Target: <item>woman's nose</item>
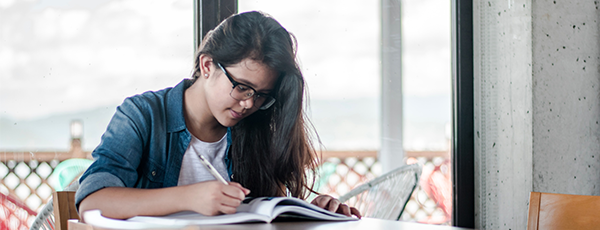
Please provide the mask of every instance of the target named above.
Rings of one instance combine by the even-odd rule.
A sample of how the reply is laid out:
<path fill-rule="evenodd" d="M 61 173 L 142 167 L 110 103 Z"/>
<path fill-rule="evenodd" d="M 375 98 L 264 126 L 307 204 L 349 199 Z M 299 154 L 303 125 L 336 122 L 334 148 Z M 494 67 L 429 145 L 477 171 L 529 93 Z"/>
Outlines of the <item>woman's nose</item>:
<path fill-rule="evenodd" d="M 244 108 L 248 110 L 252 108 L 254 104 L 254 97 L 250 97 L 250 98 L 243 100 L 240 101 L 241 104 Z"/>

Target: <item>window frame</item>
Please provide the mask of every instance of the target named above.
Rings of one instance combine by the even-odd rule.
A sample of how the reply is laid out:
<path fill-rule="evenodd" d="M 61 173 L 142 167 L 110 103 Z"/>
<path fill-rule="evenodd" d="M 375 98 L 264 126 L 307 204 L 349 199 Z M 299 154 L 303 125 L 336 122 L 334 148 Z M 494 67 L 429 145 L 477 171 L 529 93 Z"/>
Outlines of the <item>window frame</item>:
<path fill-rule="evenodd" d="M 238 4 L 237 0 L 193 0 L 194 26 L 194 50 L 197 51 L 201 42 L 206 34 L 211 30 L 216 27 L 219 23 L 228 17 L 238 12 Z"/>
<path fill-rule="evenodd" d="M 452 0 L 452 44 L 452 119 L 453 129 L 451 153 L 452 165 L 453 200 L 452 221 L 452 226 L 471 228 L 475 227 L 474 163 L 474 120 L 473 61 L 473 2 L 470 0 Z"/>

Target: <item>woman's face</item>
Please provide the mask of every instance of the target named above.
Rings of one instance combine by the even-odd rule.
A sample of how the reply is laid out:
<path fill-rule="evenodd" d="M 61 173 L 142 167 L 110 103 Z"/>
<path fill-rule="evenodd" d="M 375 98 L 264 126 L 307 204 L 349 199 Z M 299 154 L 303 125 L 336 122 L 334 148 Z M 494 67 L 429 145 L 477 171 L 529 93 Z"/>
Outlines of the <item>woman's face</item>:
<path fill-rule="evenodd" d="M 216 120 L 222 125 L 226 127 L 230 127 L 236 124 L 242 119 L 257 111 L 260 106 L 255 103 L 254 96 L 247 99 L 238 100 L 232 97 L 233 84 L 231 80 L 243 85 L 248 86 L 255 90 L 259 94 L 268 94 L 273 90 L 277 77 L 276 73 L 267 66 L 262 63 L 247 58 L 238 63 L 227 67 L 223 66 L 230 78 L 228 78 L 225 72 L 219 67 L 217 63 L 213 63 L 213 68 L 211 68 L 211 73 L 205 84 L 206 99 L 209 109 Z"/>

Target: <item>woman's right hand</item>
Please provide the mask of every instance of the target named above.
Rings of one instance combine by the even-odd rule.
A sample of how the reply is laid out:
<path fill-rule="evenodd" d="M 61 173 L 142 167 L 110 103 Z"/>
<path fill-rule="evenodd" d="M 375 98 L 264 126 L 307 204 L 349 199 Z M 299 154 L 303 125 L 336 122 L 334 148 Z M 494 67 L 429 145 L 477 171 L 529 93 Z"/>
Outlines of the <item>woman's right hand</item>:
<path fill-rule="evenodd" d="M 250 191 L 237 183 L 231 182 L 227 185 L 217 181 L 208 181 L 194 184 L 155 189 L 146 189 L 119 187 L 109 187 L 101 189 L 89 195 L 81 201 L 79 209 L 80 213 L 90 210 L 97 209 L 101 210 L 103 216 L 116 219 L 126 219 L 135 216 L 159 216 L 166 215 L 182 211 L 194 211 L 206 215 L 231 214 L 236 212 L 236 209 Z"/>
<path fill-rule="evenodd" d="M 183 199 L 181 199 L 182 204 L 186 207 L 185 209 L 197 212 L 201 214 L 209 216 L 221 214 L 232 214 L 236 212 L 236 209 L 250 192 L 251 191 L 243 187 L 238 183 L 234 182 L 230 182 L 226 185 L 218 181 L 207 181 L 185 186 Z"/>

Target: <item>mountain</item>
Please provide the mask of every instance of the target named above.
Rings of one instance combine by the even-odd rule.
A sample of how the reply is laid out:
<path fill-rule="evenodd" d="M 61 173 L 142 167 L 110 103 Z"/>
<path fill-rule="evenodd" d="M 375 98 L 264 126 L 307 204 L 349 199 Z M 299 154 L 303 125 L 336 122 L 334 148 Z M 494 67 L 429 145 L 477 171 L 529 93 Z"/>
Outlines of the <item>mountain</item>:
<path fill-rule="evenodd" d="M 90 152 L 98 145 L 107 125 L 115 111 L 116 106 L 105 106 L 95 109 L 71 113 L 58 114 L 41 118 L 26 120 L 20 120 L 0 117 L 0 151 L 67 151 L 70 146 L 70 133 L 69 128 L 72 120 L 81 120 L 83 124 L 83 149 Z M 380 147 L 380 103 L 378 98 L 357 98 L 359 99 L 311 100 L 309 109 L 306 111 L 325 148 L 329 150 L 374 150 Z M 450 121 L 450 96 L 408 96 L 404 97 L 403 138 L 405 149 L 416 150 L 439 150 L 447 148 L 447 125 Z"/>
<path fill-rule="evenodd" d="M 83 124 L 83 136 L 82 145 L 85 150 L 92 150 L 99 143 L 101 134 L 105 131 L 107 125 L 115 111 L 116 106 L 106 106 L 95 109 L 71 113 L 57 114 L 46 117 L 27 120 L 18 120 L 5 117 L 0 117 L 0 150 L 5 151 L 37 151 L 56 150 L 65 151 L 70 148 L 70 123 L 74 120 L 81 120 Z"/>

